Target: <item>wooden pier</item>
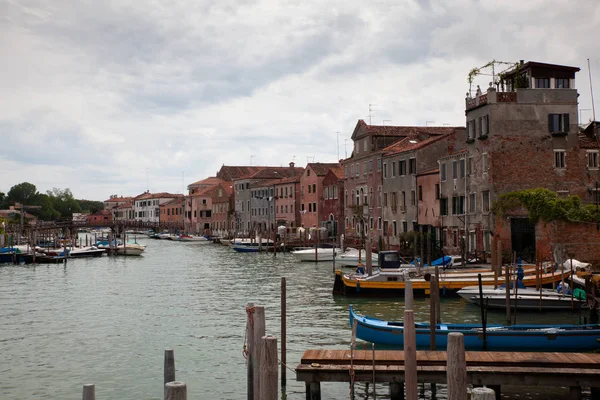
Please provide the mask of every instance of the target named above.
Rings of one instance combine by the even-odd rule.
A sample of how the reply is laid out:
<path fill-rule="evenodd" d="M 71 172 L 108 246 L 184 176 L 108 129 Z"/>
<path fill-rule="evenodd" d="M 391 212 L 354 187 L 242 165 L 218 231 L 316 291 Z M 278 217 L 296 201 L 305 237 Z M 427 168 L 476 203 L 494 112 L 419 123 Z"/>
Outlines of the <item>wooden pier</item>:
<path fill-rule="evenodd" d="M 600 354 L 576 353 L 490 352 L 469 352 L 465 352 L 468 382 L 474 386 L 485 385 L 494 389 L 499 400 L 501 385 L 570 387 L 571 399 L 581 399 L 581 387 L 591 387 L 592 400 L 600 400 Z M 351 380 L 363 382 L 390 382 L 391 400 L 404 399 L 405 361 L 404 351 L 388 350 L 354 350 L 307 350 L 296 368 L 296 380 L 306 382 L 307 400 L 320 400 L 320 382 L 351 382 Z M 445 384 L 447 380 L 447 353 L 443 351 L 417 351 L 417 380 L 422 383 L 438 383 Z"/>

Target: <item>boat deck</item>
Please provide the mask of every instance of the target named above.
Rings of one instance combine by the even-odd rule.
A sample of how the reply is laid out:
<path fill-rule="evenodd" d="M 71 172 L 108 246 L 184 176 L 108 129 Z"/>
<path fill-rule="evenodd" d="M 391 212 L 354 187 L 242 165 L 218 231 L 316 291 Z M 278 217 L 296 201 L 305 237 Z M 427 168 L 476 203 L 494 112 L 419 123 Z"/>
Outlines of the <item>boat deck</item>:
<path fill-rule="evenodd" d="M 498 399 L 501 385 L 512 385 L 570 387 L 573 398 L 580 398 L 581 387 L 592 387 L 592 399 L 600 399 L 600 354 L 583 353 L 531 352 L 482 352 L 466 351 L 466 358 L 468 381 L 474 385 L 485 385 L 494 387 Z M 302 357 L 300 363 L 296 368 L 296 379 L 312 385 L 322 382 L 349 382 L 353 374 L 355 381 L 372 382 L 374 378 L 378 382 L 402 382 L 404 378 L 404 352 L 396 350 L 376 350 L 374 359 L 372 350 L 356 350 L 352 361 L 352 354 L 350 350 L 307 350 Z M 446 384 L 446 351 L 417 351 L 417 376 L 419 382 Z M 312 387 L 310 393 L 321 393 Z"/>

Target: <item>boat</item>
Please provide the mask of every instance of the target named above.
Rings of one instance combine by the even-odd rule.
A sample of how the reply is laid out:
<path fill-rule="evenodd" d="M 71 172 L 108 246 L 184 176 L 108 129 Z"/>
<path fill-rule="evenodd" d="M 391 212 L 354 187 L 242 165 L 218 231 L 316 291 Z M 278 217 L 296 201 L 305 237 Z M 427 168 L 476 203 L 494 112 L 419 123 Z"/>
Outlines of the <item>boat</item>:
<path fill-rule="evenodd" d="M 207 239 L 207 238 L 203 236 L 183 235 L 179 235 L 179 240 L 185 242 L 190 242 L 207 243 L 211 243 L 211 241 Z"/>
<path fill-rule="evenodd" d="M 335 260 L 336 264 L 343 267 L 358 267 L 359 263 L 359 250 L 354 248 L 349 248 L 342 253 L 338 253 Z M 360 250 L 360 263 L 364 266 L 366 263 L 366 250 Z M 372 266 L 378 266 L 378 253 L 372 253 Z"/>
<path fill-rule="evenodd" d="M 505 326 L 497 324 L 490 324 L 486 326 L 486 342 L 484 343 L 483 326 L 476 324 L 437 324 L 435 328 L 436 350 L 446 350 L 448 334 L 452 332 L 458 332 L 464 335 L 465 350 L 480 350 L 503 351 L 519 350 L 526 351 L 588 351 L 600 349 L 600 325 L 595 324 L 579 325 L 540 325 L 534 324 Z M 351 328 L 356 323 L 356 337 L 363 340 L 377 344 L 392 346 L 403 346 L 403 323 L 386 321 L 366 316 L 360 316 L 355 313 L 351 305 L 349 311 Z M 416 341 L 417 348 L 429 348 L 431 331 L 429 323 L 415 323 Z"/>
<path fill-rule="evenodd" d="M 587 302 L 574 297 L 573 300 L 570 295 L 552 296 L 539 296 L 539 291 L 537 295 L 520 295 L 518 290 L 515 300 L 515 295 L 511 294 L 509 301 L 510 307 L 514 308 L 516 303 L 517 310 L 530 310 L 534 311 L 541 310 L 580 310 Z M 506 309 L 506 295 L 483 295 L 483 304 L 485 308 Z M 472 296 L 469 301 L 476 304 L 479 304 L 479 296 Z"/>
<path fill-rule="evenodd" d="M 493 285 L 482 285 L 482 296 L 506 296 L 506 290 L 504 285 L 499 286 L 495 289 Z M 470 287 L 465 287 L 457 291 L 457 295 L 470 302 L 473 296 L 479 296 L 479 286 L 468 286 Z M 534 288 L 518 287 L 517 293 L 520 295 L 530 295 L 539 297 L 540 291 Z M 564 295 L 553 289 L 543 288 L 542 293 L 543 296 L 552 296 L 559 297 Z M 513 297 L 514 295 L 514 290 L 512 287 L 510 291 Z"/>
<path fill-rule="evenodd" d="M 140 256 L 145 250 L 146 246 L 138 244 L 139 243 L 128 243 L 124 245 L 123 244 L 116 246 L 115 250 L 116 254 L 120 255 L 135 256 Z"/>
<path fill-rule="evenodd" d="M 298 260 L 304 262 L 333 261 L 335 253 L 337 262 L 337 255 L 342 253 L 342 250 L 339 248 L 312 248 L 310 249 L 296 250 L 291 252 L 294 257 Z"/>
<path fill-rule="evenodd" d="M 400 264 L 400 260 L 396 262 L 391 261 L 395 256 L 388 251 L 379 253 L 379 260 L 380 268 L 375 269 L 371 274 L 365 272 L 345 273 L 339 270 L 335 272 L 334 293 L 349 295 L 353 294 L 402 295 L 407 281 L 411 280 L 414 294 L 428 294 L 430 287 L 429 277 L 435 269 L 429 266 L 422 269 L 417 268 L 413 265 Z M 494 273 L 490 268 L 471 268 L 473 269 L 449 270 L 439 270 L 439 287 L 443 295 L 451 292 L 455 292 L 465 287 L 478 285 L 478 275 L 482 274 L 482 285 L 493 285 L 495 280 Z M 570 275 L 570 271 L 552 272 L 545 270 L 541 277 L 542 285 L 551 285 L 565 279 Z M 535 266 L 523 266 L 524 276 L 522 282 L 525 287 L 536 287 Z M 385 261 L 386 267 L 382 267 L 382 256 L 390 258 L 390 263 Z M 387 268 L 388 264 L 397 264 L 398 268 Z M 501 283 L 503 279 L 499 277 L 496 283 Z"/>
<path fill-rule="evenodd" d="M 95 257 L 100 257 L 107 252 L 106 250 L 95 246 L 88 246 L 90 247 L 70 248 L 68 252 L 69 258 L 74 258 Z"/>

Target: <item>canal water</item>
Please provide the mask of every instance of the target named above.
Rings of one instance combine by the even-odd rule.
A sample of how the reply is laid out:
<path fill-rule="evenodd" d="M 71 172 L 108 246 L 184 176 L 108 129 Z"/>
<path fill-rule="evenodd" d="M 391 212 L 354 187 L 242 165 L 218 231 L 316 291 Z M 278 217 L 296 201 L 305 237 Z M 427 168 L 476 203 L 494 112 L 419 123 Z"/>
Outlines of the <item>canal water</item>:
<path fill-rule="evenodd" d="M 236 253 L 225 246 L 153 240 L 138 237 L 139 242 L 148 245 L 143 257 L 109 257 L 69 260 L 67 265 L 0 266 L 0 355 L 0 399 L 81 399 L 82 384 L 95 382 L 97 399 L 163 399 L 163 357 L 165 349 L 174 348 L 177 380 L 187 382 L 189 399 L 246 399 L 245 360 L 242 353 L 246 318 L 245 305 L 249 302 L 265 306 L 267 333 L 280 337 L 280 277 L 287 278 L 287 364 L 293 370 L 306 348 L 349 349 L 351 333 L 348 322 L 348 305 L 354 304 L 359 313 L 390 319 L 399 319 L 403 312 L 403 299 L 349 298 L 332 295 L 333 276 L 331 263 L 299 263 L 289 254 L 260 254 Z M 442 299 L 441 309 L 443 322 L 479 323 L 480 309 L 458 298 Z M 524 314 L 521 322 L 578 323 L 578 315 L 567 313 Z M 322 399 L 349 399 L 348 383 L 323 383 Z M 304 384 L 295 381 L 295 374 L 288 369 L 286 399 L 304 399 Z M 428 321 L 428 299 L 415 299 L 416 321 Z M 489 322 L 504 322 L 504 312 L 489 314 Z M 388 398 L 386 385 L 377 385 L 378 398 Z M 365 399 L 366 387 L 357 387 L 357 398 Z M 521 392 L 520 398 L 536 398 L 536 393 Z"/>

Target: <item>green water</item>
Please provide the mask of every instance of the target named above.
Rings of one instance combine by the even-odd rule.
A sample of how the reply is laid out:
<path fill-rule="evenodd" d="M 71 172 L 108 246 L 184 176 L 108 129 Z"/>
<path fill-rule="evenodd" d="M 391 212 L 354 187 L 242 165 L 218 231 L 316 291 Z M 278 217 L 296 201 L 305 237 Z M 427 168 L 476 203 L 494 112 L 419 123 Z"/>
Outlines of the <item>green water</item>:
<path fill-rule="evenodd" d="M 297 365 L 303 352 L 310 348 L 349 348 L 351 332 L 348 323 L 348 306 L 353 303 L 360 313 L 387 319 L 398 319 L 403 311 L 402 299 L 348 298 L 331 295 L 333 280 L 330 263 L 298 263 L 290 254 L 260 254 L 236 253 L 225 246 L 138 239 L 140 243 L 149 244 L 143 257 L 106 257 L 95 259 L 70 259 L 67 265 L 0 266 L 0 353 L 3 361 L 0 365 L 0 399 L 81 399 L 82 384 L 95 382 L 97 399 L 163 399 L 163 355 L 166 348 L 174 348 L 177 379 L 187 383 L 189 399 L 246 399 L 246 369 L 242 354 L 246 316 L 245 305 L 249 302 L 266 306 L 266 332 L 280 338 L 280 277 L 287 278 L 287 360 L 291 369 Z M 457 298 L 442 300 L 442 321 L 479 323 L 479 309 Z M 570 313 L 526 314 L 520 322 L 545 322 L 578 323 L 578 316 Z M 323 399 L 349 398 L 348 384 L 325 382 L 322 386 Z M 294 373 L 288 370 L 287 399 L 304 399 L 304 383 L 296 382 Z M 428 321 L 428 304 L 426 299 L 415 299 L 416 321 Z M 504 312 L 490 313 L 489 322 L 504 322 Z M 378 398 L 386 398 L 387 388 L 383 385 L 377 385 Z M 358 398 L 365 398 L 365 386 L 357 387 Z"/>

